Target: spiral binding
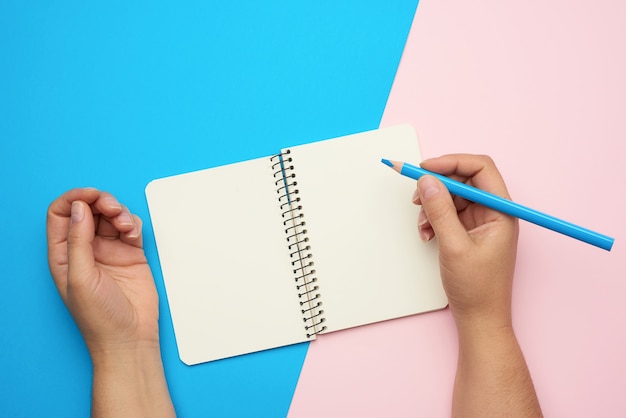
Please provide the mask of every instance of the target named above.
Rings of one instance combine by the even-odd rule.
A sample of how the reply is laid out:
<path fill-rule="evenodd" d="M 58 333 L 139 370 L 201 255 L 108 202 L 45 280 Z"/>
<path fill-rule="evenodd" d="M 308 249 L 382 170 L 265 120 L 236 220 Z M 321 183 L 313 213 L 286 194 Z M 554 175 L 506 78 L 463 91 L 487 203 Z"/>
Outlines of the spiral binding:
<path fill-rule="evenodd" d="M 292 266 L 307 338 L 311 338 L 326 329 L 323 309 L 316 277 L 311 249 L 307 235 L 306 224 L 302 210 L 301 200 L 297 186 L 296 175 L 294 171 L 293 159 L 290 155 L 290 149 L 270 157 L 271 168 L 275 182 L 282 219 Z"/>

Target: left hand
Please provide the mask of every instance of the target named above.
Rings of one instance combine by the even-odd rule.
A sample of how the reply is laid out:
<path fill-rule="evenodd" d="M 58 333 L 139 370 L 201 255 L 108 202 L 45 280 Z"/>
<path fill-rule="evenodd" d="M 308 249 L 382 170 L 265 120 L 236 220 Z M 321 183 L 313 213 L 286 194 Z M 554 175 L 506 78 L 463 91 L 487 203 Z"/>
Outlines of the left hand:
<path fill-rule="evenodd" d="M 135 350 L 141 347 L 158 349 L 159 342 L 158 325 L 158 297 L 153 278 L 142 247 L 141 220 L 133 215 L 110 194 L 91 188 L 69 190 L 50 205 L 47 218 L 48 257 L 50 270 L 61 297 L 78 325 L 93 359 L 101 353 L 122 350 Z"/>

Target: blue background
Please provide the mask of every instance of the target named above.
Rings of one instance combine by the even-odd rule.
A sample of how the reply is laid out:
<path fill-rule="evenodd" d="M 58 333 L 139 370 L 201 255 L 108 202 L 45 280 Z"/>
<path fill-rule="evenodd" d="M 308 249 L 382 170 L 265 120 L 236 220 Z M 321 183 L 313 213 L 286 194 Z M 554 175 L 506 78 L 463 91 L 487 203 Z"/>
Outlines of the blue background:
<path fill-rule="evenodd" d="M 49 275 L 46 258 L 45 217 L 48 204 L 69 187 L 93 186 L 110 191 L 144 219 L 145 246 L 161 298 L 161 329 L 162 351 L 171 393 L 180 416 L 283 416 L 287 413 L 308 345 L 303 344 L 191 367 L 185 366 L 178 358 L 144 194 L 144 185 L 155 178 L 271 154 L 284 147 L 378 127 L 417 5 L 417 0 L 283 1 L 86 2 L 72 1 L 4 1 L 0 5 L 0 260 L 0 322 L 0 413 L 4 416 L 87 416 L 90 408 L 91 365 L 86 348 Z"/>

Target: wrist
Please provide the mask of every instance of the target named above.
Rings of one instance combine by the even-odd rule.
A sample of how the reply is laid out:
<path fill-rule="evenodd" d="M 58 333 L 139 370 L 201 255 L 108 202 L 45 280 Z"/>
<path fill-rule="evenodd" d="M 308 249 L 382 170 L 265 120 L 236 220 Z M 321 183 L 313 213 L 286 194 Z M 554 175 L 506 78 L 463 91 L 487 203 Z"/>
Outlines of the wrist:
<path fill-rule="evenodd" d="M 92 357 L 93 367 L 93 381 L 92 416 L 175 416 L 174 410 L 170 398 L 161 358 L 159 345 L 136 343 L 138 344 L 101 348 L 90 352 Z"/>
<path fill-rule="evenodd" d="M 513 351 L 517 350 L 518 344 L 512 325 L 508 322 L 502 321 L 483 320 L 470 322 L 457 323 L 457 330 L 459 346 L 459 365 L 463 364 L 463 368 L 472 367 L 490 368 L 489 363 L 506 353 L 505 358 Z"/>
<path fill-rule="evenodd" d="M 130 371 L 134 369 L 139 369 L 162 368 L 160 348 L 158 343 L 136 342 L 132 343 L 99 345 L 96 347 L 90 346 L 89 350 L 93 365 L 95 370 L 101 370 L 109 373 L 113 372 Z"/>
<path fill-rule="evenodd" d="M 147 359 L 153 361 L 154 356 L 160 358 L 160 346 L 159 341 L 144 340 L 117 342 L 108 341 L 104 343 L 86 340 L 86 342 L 94 367 L 112 367 L 122 364 L 137 364 L 144 363 Z"/>
<path fill-rule="evenodd" d="M 491 330 L 506 329 L 512 328 L 511 294 L 508 290 L 489 293 L 471 293 L 464 298 L 449 298 L 449 306 L 459 332 L 487 332 Z"/>
<path fill-rule="evenodd" d="M 473 338 L 496 338 L 500 336 L 508 336 L 513 333 L 512 320 L 510 310 L 503 309 L 498 311 L 478 312 L 469 313 L 467 312 L 460 313 L 452 310 L 453 315 L 457 329 L 458 334 L 460 339 Z"/>
<path fill-rule="evenodd" d="M 495 317 L 475 318 L 456 321 L 459 339 L 458 362 L 455 383 L 453 407 L 453 416 L 541 416 L 541 412 L 524 357 L 514 332 L 511 322 L 508 318 Z"/>

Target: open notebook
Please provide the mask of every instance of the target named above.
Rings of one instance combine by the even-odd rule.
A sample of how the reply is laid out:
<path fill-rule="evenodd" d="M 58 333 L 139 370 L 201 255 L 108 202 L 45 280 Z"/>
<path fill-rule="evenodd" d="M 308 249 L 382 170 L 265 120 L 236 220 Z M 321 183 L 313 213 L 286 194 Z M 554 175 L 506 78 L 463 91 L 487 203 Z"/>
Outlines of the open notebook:
<path fill-rule="evenodd" d="M 180 357 L 185 364 L 195 364 L 311 340 L 320 334 L 443 308 L 448 304 L 439 276 L 436 242 L 422 243 L 417 232 L 418 208 L 410 201 L 416 182 L 401 177 L 380 162 L 382 157 L 401 160 L 420 161 L 417 135 L 409 125 L 402 125 L 288 148 L 275 155 L 152 181 L 145 188 Z"/>

